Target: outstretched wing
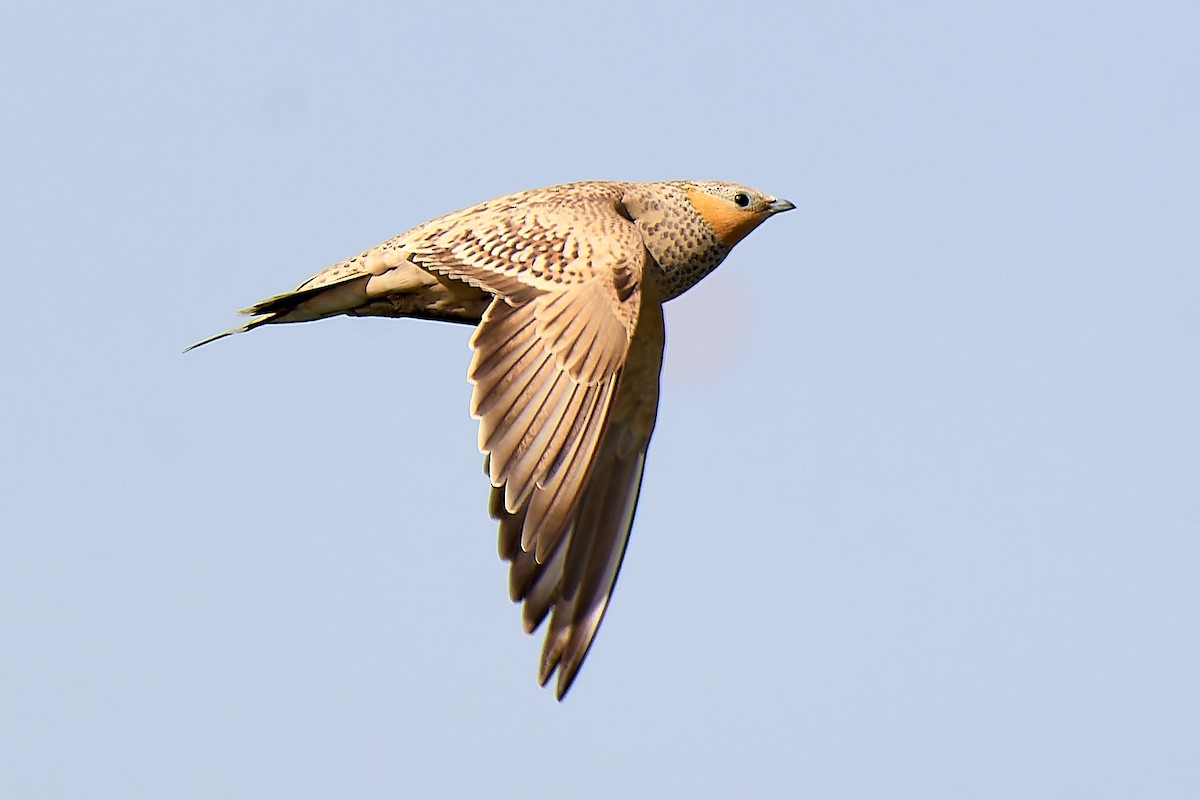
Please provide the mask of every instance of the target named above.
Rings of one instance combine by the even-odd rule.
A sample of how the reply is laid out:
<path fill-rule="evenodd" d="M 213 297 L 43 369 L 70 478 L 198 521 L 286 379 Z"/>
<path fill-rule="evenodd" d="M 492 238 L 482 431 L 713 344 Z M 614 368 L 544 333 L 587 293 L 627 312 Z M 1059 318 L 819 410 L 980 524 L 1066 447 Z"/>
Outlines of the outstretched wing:
<path fill-rule="evenodd" d="M 495 295 L 471 342 L 475 352 L 468 376 L 474 385 L 471 411 L 480 421 L 479 447 L 488 457 L 491 483 L 502 488 L 505 511 L 522 513 L 521 548 L 546 561 L 568 527 L 599 445 L 638 319 L 646 251 L 636 228 L 619 213 L 616 200 L 582 214 L 576 207 L 538 206 L 513 214 L 462 218 L 446 231 L 406 247 L 413 261 L 426 269 L 478 287 Z"/>
<path fill-rule="evenodd" d="M 655 412 L 663 343 L 661 308 L 654 302 L 642 307 L 642 283 L 647 257 L 642 238 L 615 196 L 584 209 L 547 204 L 513 214 L 504 209 L 466 216 L 405 246 L 410 258 L 424 268 L 469 284 L 495 295 L 472 340 L 472 412 L 480 421 L 479 443 L 493 487 L 491 512 L 500 522 L 500 554 L 511 561 L 510 589 L 514 600 L 525 600 L 525 627 L 531 632 L 553 608 L 538 677 L 543 684 L 558 669 L 557 697 L 564 696 L 594 639 L 616 580 L 629 535 Z"/>
<path fill-rule="evenodd" d="M 514 601 L 524 601 L 524 625 L 530 633 L 551 613 L 538 678 L 543 685 L 558 670 L 556 693 L 560 699 L 565 695 L 584 660 L 601 623 L 616 582 L 632 526 L 647 450 L 656 418 L 663 343 L 661 306 L 650 304 L 643 308 L 601 443 L 566 532 L 544 559 L 521 548 L 522 531 L 527 526 L 527 507 L 511 513 L 505 506 L 502 487 L 493 490 L 491 514 L 500 521 L 500 556 L 510 561 L 510 593 Z"/>

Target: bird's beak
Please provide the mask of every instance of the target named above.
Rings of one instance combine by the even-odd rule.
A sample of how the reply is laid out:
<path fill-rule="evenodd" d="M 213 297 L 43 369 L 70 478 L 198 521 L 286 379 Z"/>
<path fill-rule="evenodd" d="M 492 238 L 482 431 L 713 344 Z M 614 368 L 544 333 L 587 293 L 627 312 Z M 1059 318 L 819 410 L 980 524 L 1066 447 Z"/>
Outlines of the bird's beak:
<path fill-rule="evenodd" d="M 784 199 L 774 199 L 767 207 L 767 209 L 770 213 L 775 214 L 795 209 L 796 207 L 793 203 Z"/>

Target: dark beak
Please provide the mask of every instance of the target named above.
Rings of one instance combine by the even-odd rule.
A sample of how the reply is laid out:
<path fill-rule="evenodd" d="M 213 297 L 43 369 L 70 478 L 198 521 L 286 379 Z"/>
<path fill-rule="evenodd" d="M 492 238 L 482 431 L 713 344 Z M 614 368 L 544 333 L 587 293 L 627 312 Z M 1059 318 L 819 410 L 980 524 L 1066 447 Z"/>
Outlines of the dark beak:
<path fill-rule="evenodd" d="M 775 214 L 784 212 L 795 209 L 796 207 L 792 202 L 782 199 L 774 199 L 767 207 L 767 209 L 770 213 Z"/>

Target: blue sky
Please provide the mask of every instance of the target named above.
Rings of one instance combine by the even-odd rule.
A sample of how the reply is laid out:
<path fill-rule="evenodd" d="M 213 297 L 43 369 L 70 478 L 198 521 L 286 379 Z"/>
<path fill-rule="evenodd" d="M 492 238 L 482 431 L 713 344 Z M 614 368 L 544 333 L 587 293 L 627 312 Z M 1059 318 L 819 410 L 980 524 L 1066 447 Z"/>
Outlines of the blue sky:
<path fill-rule="evenodd" d="M 499 5 L 114 4 L 13 5 L 0 28 L 6 124 L 0 128 L 0 195 L 6 268 L 0 479 L 0 796 L 31 798 L 534 796 L 568 790 L 574 797 L 1194 797 L 1199 786 L 1200 540 L 1200 11 L 1194 3 L 842 3 Z M 469 330 L 407 321 L 342 319 L 264 330 L 181 356 L 182 347 L 234 323 L 232 312 L 428 218 L 508 191 L 585 178 L 651 180 L 685 177 L 737 180 L 792 200 L 799 208 L 752 235 L 713 276 L 670 306 L 662 407 L 632 541 L 611 610 L 573 692 L 561 706 L 534 682 L 539 640 L 523 636 L 498 556 L 465 381 Z"/>

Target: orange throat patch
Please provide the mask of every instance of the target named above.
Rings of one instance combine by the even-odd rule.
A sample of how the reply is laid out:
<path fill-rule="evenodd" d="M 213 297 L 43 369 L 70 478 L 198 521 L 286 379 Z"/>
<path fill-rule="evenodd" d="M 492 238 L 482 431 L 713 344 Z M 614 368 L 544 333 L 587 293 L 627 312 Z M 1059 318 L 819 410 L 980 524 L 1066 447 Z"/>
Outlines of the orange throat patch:
<path fill-rule="evenodd" d="M 741 209 L 730 202 L 713 196 L 695 188 L 688 188 L 687 193 L 688 200 L 714 232 L 723 245 L 731 248 L 744 238 L 763 222 L 770 215 L 763 212 L 753 212 Z"/>

